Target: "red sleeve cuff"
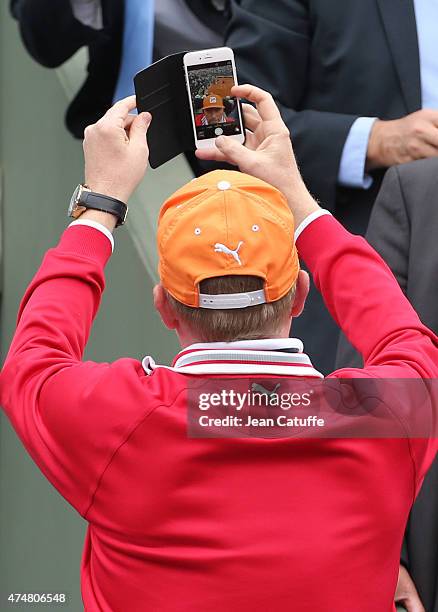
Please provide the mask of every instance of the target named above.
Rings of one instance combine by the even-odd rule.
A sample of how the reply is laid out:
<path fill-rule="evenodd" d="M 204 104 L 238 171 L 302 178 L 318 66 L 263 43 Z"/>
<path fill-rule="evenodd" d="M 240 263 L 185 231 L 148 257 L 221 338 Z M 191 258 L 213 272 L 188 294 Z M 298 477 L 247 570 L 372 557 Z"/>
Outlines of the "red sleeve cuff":
<path fill-rule="evenodd" d="M 112 253 L 111 245 L 107 237 L 100 231 L 92 227 L 83 225 L 74 225 L 66 228 L 61 237 L 57 247 L 66 252 L 74 253 L 95 261 L 104 267 Z"/>
<path fill-rule="evenodd" d="M 302 232 L 297 239 L 296 244 L 300 258 L 304 261 L 311 272 L 315 270 L 318 260 L 324 251 L 327 244 L 330 252 L 330 245 L 337 244 L 345 235 L 346 231 L 340 223 L 331 215 L 322 215 L 310 223 Z"/>

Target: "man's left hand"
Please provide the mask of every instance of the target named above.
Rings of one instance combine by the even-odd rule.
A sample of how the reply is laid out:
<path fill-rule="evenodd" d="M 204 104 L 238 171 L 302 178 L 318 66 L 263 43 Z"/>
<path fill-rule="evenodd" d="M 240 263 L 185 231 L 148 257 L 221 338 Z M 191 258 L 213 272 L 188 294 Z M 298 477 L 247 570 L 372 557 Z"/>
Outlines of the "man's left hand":
<path fill-rule="evenodd" d="M 395 599 L 396 604 L 400 604 L 409 612 L 425 612 L 425 611 L 413 581 L 405 567 L 400 565 L 398 582 L 396 590 Z"/>
<path fill-rule="evenodd" d="M 142 113 L 138 115 L 132 115 L 128 113 L 136 107 L 136 96 L 130 96 L 114 104 L 98 122 L 87 127 L 84 132 L 85 180 L 86 185 L 93 191 L 116 198 L 126 203 L 141 181 L 145 173 L 148 164 L 149 152 L 146 137 L 148 128 L 152 118 L 150 113 Z"/>

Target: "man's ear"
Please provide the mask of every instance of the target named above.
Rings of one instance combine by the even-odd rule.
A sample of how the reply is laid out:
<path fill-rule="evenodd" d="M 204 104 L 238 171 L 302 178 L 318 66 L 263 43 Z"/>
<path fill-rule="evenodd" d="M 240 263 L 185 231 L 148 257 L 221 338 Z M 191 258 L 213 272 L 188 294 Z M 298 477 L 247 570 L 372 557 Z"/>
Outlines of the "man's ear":
<path fill-rule="evenodd" d="M 302 313 L 309 291 L 310 285 L 310 281 L 309 274 L 303 270 L 300 270 L 296 283 L 296 288 L 294 301 L 292 307 L 291 313 L 292 317 L 298 317 Z"/>
<path fill-rule="evenodd" d="M 177 319 L 175 315 L 173 310 L 170 305 L 167 298 L 166 292 L 161 284 L 154 285 L 153 293 L 154 303 L 155 307 L 159 314 L 164 324 L 167 328 L 172 330 L 176 328 L 178 324 Z"/>

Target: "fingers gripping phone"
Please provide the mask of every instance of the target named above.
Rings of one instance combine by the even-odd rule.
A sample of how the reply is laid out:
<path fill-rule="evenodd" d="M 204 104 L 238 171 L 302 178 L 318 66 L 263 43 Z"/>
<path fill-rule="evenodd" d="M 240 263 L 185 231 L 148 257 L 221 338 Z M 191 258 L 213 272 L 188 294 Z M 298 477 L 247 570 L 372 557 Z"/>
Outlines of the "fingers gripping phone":
<path fill-rule="evenodd" d="M 214 139 L 221 135 L 230 136 L 242 144 L 245 140 L 245 132 L 242 121 L 241 105 L 237 99 L 231 95 L 230 89 L 237 84 L 236 71 L 233 50 L 227 47 L 222 47 L 186 53 L 183 60 L 196 148 L 206 148 L 214 146 Z"/>

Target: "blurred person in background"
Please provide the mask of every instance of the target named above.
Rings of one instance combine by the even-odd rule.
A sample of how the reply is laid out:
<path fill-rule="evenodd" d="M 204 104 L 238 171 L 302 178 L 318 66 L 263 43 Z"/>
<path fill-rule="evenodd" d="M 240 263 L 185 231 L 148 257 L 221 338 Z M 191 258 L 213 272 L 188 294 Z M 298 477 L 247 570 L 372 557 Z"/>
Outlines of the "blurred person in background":
<path fill-rule="evenodd" d="M 373 204 L 386 169 L 395 164 L 438 155 L 438 4 L 435 0 L 280 0 L 274 2 L 261 2 L 257 0 L 231 0 L 231 19 L 225 42 L 235 51 L 239 79 L 269 90 L 279 104 L 282 115 L 291 132 L 298 163 L 308 188 L 353 233 L 364 234 Z M 307 309 L 296 328 L 325 373 L 334 367 L 338 330 L 329 318 L 317 292 L 312 290 Z"/>
<path fill-rule="evenodd" d="M 21 36 L 24 46 L 35 61 L 48 68 L 57 68 L 69 59 L 81 48 L 87 47 L 89 59 L 86 80 L 69 105 L 66 114 L 66 125 L 74 137 L 82 139 L 85 127 L 97 121 L 115 101 L 133 93 L 133 75 L 151 63 L 169 54 L 189 50 L 221 46 L 228 17 L 226 0 L 10 0 L 11 15 L 18 21 Z M 196 171 L 198 167 L 192 154 L 189 159 Z"/>
<path fill-rule="evenodd" d="M 386 175 L 372 212 L 366 238 L 388 264 L 398 281 L 403 291 L 419 315 L 422 322 L 438 333 L 438 285 L 437 281 L 438 259 L 437 237 L 438 233 L 438 159 L 426 159 L 390 168 Z M 422 490 L 415 503 L 411 512 L 404 543 L 402 558 L 403 565 L 407 568 L 418 591 L 426 612 L 438 612 L 438 460 L 436 459 L 424 482 Z M 345 338 L 341 337 L 338 350 L 337 367 L 361 367 L 362 359 Z M 403 573 L 400 589 L 415 597 L 406 569 Z M 406 606 L 408 610 L 421 611 L 420 607 L 411 608 Z"/>

